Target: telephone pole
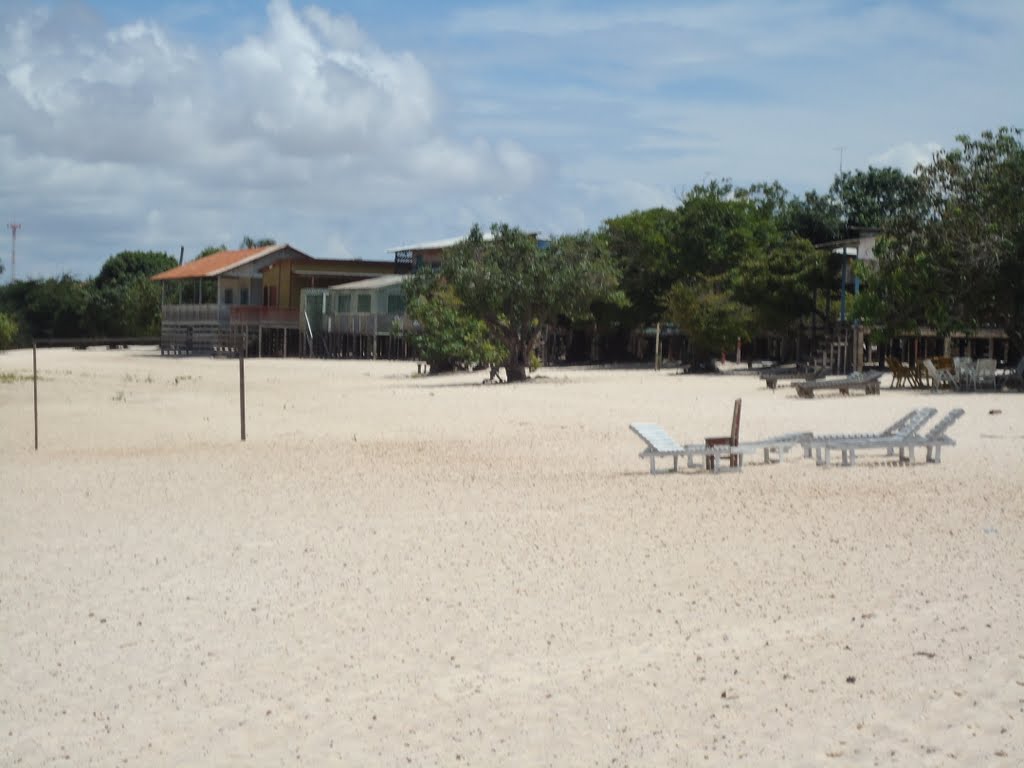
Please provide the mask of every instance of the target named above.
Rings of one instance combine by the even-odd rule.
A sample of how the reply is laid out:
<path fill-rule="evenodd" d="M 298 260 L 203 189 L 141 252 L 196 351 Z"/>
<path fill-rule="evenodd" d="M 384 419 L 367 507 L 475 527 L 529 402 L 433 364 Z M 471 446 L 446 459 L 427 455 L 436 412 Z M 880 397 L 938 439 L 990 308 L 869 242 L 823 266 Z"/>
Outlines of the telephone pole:
<path fill-rule="evenodd" d="M 16 235 L 18 230 L 23 225 L 13 222 L 8 224 L 8 227 L 11 231 L 12 242 L 11 259 L 11 276 L 10 281 L 12 284 L 15 280 L 16 272 Z"/>

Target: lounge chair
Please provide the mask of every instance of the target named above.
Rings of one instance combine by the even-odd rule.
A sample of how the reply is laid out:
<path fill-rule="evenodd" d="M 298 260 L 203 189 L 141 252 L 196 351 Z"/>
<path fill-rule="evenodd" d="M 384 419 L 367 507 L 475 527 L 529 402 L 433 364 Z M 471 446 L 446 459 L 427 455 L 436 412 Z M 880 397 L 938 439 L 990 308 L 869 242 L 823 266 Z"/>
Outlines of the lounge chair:
<path fill-rule="evenodd" d="M 702 466 L 709 471 L 719 472 L 727 466 L 737 471 L 742 468 L 743 456 L 761 451 L 765 463 L 779 462 L 789 450 L 800 445 L 810 437 L 810 433 L 791 433 L 744 443 L 738 441 L 741 401 L 737 398 L 735 402 L 731 434 L 727 436 L 705 438 L 704 444 L 681 444 L 671 437 L 659 425 L 643 422 L 631 423 L 628 427 L 646 443 L 646 447 L 640 454 L 640 458 L 649 460 L 652 475 L 656 472 L 656 460 L 660 458 L 673 458 L 673 471 L 678 471 L 679 456 L 686 456 L 688 468 L 694 469 Z"/>
<path fill-rule="evenodd" d="M 942 420 L 927 436 L 923 437 L 918 434 L 921 427 L 938 412 L 933 408 L 920 408 L 912 410 L 881 432 L 870 434 L 850 434 L 816 435 L 804 442 L 805 451 L 814 451 L 817 465 L 824 466 L 831 464 L 831 450 L 840 451 L 843 466 L 854 465 L 857 449 L 884 449 L 887 455 L 894 455 L 898 449 L 900 462 L 913 461 L 914 447 L 929 447 L 928 460 L 933 461 L 931 447 L 950 444 L 944 436 L 945 430 L 962 412 L 952 416 L 953 412 Z"/>
<path fill-rule="evenodd" d="M 956 389 L 956 380 L 950 371 L 941 368 L 937 368 L 934 362 L 929 359 L 925 359 L 923 363 L 931 381 L 931 388 L 933 392 L 937 392 L 941 388 Z"/>
<path fill-rule="evenodd" d="M 823 367 L 818 367 L 808 371 L 800 371 L 793 369 L 771 369 L 760 374 L 760 378 L 765 381 L 769 389 L 775 390 L 779 381 L 787 379 L 801 379 L 807 381 L 813 381 L 824 377 L 827 373 L 827 369 Z"/>
<path fill-rule="evenodd" d="M 961 390 L 976 389 L 977 382 L 975 365 L 973 360 L 969 357 L 956 357 L 953 359 L 954 367 L 954 376 Z"/>
<path fill-rule="evenodd" d="M 994 390 L 997 388 L 996 369 L 996 360 L 991 358 L 982 358 L 977 361 L 975 368 L 976 382 L 978 387 L 988 386 Z"/>
<path fill-rule="evenodd" d="M 813 398 L 816 390 L 837 390 L 844 395 L 848 395 L 851 389 L 863 389 L 866 394 L 880 394 L 879 380 L 883 374 L 879 370 L 860 373 L 853 373 L 844 377 L 814 381 L 798 382 L 795 386 L 798 396 L 805 398 Z"/>
<path fill-rule="evenodd" d="M 656 460 L 660 458 L 671 458 L 673 462 L 673 471 L 678 471 L 678 465 L 679 457 L 685 456 L 687 460 L 687 466 L 692 469 L 706 466 L 707 457 L 715 455 L 716 448 L 711 448 L 704 444 L 680 444 L 666 432 L 663 428 L 656 424 L 644 422 L 637 422 L 629 424 L 629 429 L 644 441 L 647 447 L 639 454 L 640 458 L 649 460 L 651 475 L 656 473 Z M 716 462 L 716 468 L 722 463 Z"/>
<path fill-rule="evenodd" d="M 904 445 L 901 449 L 901 459 L 905 448 L 909 454 L 909 460 L 912 464 L 914 457 L 914 451 L 916 447 L 926 448 L 926 463 L 941 463 L 941 447 L 955 445 L 955 441 L 946 434 L 948 428 L 964 414 L 964 409 L 957 408 L 952 410 L 937 423 L 924 435 L 911 434 L 907 438 Z"/>
<path fill-rule="evenodd" d="M 1014 371 L 999 377 L 998 384 L 1001 386 L 1007 386 L 1019 387 L 1024 386 L 1024 356 L 1022 356 L 1019 361 Z"/>

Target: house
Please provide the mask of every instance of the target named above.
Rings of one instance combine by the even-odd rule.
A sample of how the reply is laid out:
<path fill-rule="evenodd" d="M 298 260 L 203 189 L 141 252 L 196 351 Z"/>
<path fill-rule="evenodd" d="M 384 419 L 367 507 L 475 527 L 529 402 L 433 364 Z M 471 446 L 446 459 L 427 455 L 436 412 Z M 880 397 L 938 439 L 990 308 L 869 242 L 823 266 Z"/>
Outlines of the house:
<path fill-rule="evenodd" d="M 414 271 L 424 266 L 439 267 L 445 251 L 465 240 L 467 236 L 462 236 L 401 246 L 389 249 L 388 252 L 393 254 L 397 272 L 410 269 Z M 551 239 L 535 232 L 527 233 L 535 238 L 541 248 L 546 248 Z M 493 235 L 489 230 L 482 233 L 483 241 L 493 241 Z"/>
<path fill-rule="evenodd" d="M 334 285 L 324 288 L 308 288 L 301 291 L 300 305 L 312 354 L 334 357 L 395 357 L 404 358 L 408 356 L 407 334 L 413 326 L 405 314 L 405 296 L 402 285 L 409 278 L 409 274 L 394 274 Z"/>
<path fill-rule="evenodd" d="M 150 279 L 161 284 L 161 351 L 165 353 L 211 353 L 236 350 L 240 340 L 246 340 L 260 356 L 265 352 L 286 355 L 289 348 L 298 353 L 300 336 L 300 300 L 303 289 L 339 284 L 394 273 L 396 265 L 386 261 L 340 260 L 316 259 L 287 244 L 257 248 L 220 251 L 155 275 Z"/>
<path fill-rule="evenodd" d="M 877 229 L 859 228 L 851 238 L 817 244 L 816 248 L 830 253 L 839 272 L 839 296 L 838 323 L 831 338 L 827 338 L 830 353 L 820 361 L 838 372 L 858 370 L 879 364 L 886 355 L 893 355 L 905 363 L 915 364 L 920 359 L 933 356 L 952 357 L 956 355 L 1008 359 L 1010 343 L 1006 332 L 1000 328 L 977 328 L 968 333 L 939 334 L 932 328 L 921 326 L 916 331 L 891 340 L 888 350 L 879 350 L 869 339 L 870 329 L 862 324 L 858 318 L 848 318 L 848 296 L 858 296 L 862 287 L 860 275 L 854 264 L 858 262 L 867 266 L 868 280 L 872 269 L 877 268 L 876 245 L 883 232 Z M 826 314 L 830 314 L 830 301 L 826 305 Z"/>

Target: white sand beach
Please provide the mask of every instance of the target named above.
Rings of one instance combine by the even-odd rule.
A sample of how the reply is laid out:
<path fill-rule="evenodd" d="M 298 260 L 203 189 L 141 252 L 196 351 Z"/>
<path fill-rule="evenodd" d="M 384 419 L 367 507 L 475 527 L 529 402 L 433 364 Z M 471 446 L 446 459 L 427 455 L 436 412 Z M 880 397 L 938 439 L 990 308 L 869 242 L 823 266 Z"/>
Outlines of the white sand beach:
<path fill-rule="evenodd" d="M 542 766 L 595 765 L 1024 765 L 1024 394 L 883 389 L 879 396 L 825 394 L 804 401 L 786 384 L 771 392 L 755 375 L 685 376 L 670 370 L 550 368 L 526 384 L 482 386 L 485 372 L 418 378 L 414 362 L 246 360 L 247 441 L 240 442 L 237 360 L 162 357 L 153 349 L 39 350 L 39 451 L 33 450 L 32 351 L 0 353 L 0 764 L 96 766 L 409 765 Z M 965 408 L 939 464 L 900 465 L 866 454 L 851 468 L 820 468 L 794 451 L 777 466 L 750 457 L 740 473 L 650 473 L 629 421 L 654 421 L 685 443 L 728 432 L 734 398 L 743 397 L 742 439 L 795 431 L 877 431 L 913 407 Z"/>

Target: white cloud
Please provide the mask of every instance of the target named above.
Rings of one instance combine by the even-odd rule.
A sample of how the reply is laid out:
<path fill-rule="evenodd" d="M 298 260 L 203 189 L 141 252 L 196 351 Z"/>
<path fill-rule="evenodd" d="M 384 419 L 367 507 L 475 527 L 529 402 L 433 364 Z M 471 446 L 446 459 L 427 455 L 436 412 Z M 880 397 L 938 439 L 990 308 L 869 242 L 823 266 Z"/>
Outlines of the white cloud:
<path fill-rule="evenodd" d="M 911 172 L 919 165 L 930 163 L 935 153 L 942 149 L 942 145 L 935 142 L 930 142 L 922 144 L 917 144 L 910 142 L 906 142 L 889 148 L 869 159 L 869 164 L 876 167 L 895 167 L 907 173 Z"/>
<path fill-rule="evenodd" d="M 444 237 L 499 220 L 554 233 L 599 227 L 603 218 L 638 208 L 676 204 L 680 192 L 707 178 L 730 177 L 738 184 L 777 179 L 794 192 L 827 188 L 838 169 L 841 145 L 846 169 L 893 164 L 908 170 L 958 134 L 1023 123 L 1017 73 L 1024 70 L 1024 5 L 1006 0 L 850 4 L 801 0 L 778 3 L 647 0 L 632 4 L 458 2 L 441 8 L 408 7 L 415 19 L 404 25 L 392 7 L 366 5 L 360 20 L 297 0 L 231 4 L 241 14 L 225 22 L 221 5 L 190 2 L 160 7 L 161 19 L 139 18 L 111 28 L 82 2 L 40 8 L 56 0 L 32 0 L 0 7 L 0 215 L 21 221 L 18 262 L 46 269 L 94 273 L 106 256 L 123 248 L 199 249 L 211 243 L 235 244 L 243 234 L 285 239 L 313 255 L 385 258 L 387 246 Z"/>
<path fill-rule="evenodd" d="M 47 230 L 46 248 L 78 254 L 72 271 L 90 273 L 114 250 L 139 247 L 173 248 L 178 241 L 192 242 L 197 250 L 242 221 L 246 232 L 258 230 L 315 252 L 317 245 L 373 259 L 387 256 L 348 244 L 330 229 L 341 205 L 375 211 L 390 205 L 407 205 L 442 188 L 455 195 L 487 195 L 495 188 L 531 185 L 540 165 L 523 146 L 496 136 L 462 140 L 446 134 L 437 114 L 436 84 L 413 53 L 384 51 L 364 34 L 355 20 L 314 7 L 298 10 L 287 0 L 270 0 L 264 29 L 226 48 L 209 50 L 174 39 L 152 21 L 138 21 L 108 30 L 80 5 L 28 10 L 0 29 L 0 162 L 6 182 L 18 182 L 17 201 L 0 191 L 0 204 L 28 220 L 23 230 L 24 248 L 30 249 Z M 110 236 L 101 251 L 86 255 L 73 227 L 88 215 L 108 224 Z M 282 228 L 301 220 L 314 243 L 303 243 L 302 232 L 265 232 L 265 223 L 274 218 Z"/>

